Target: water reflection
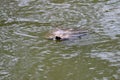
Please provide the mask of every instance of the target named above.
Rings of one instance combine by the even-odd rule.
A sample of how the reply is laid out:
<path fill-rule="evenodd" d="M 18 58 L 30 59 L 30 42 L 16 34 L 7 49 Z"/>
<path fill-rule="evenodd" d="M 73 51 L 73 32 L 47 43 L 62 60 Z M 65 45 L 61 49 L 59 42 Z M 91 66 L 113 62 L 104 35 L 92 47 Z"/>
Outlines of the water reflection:
<path fill-rule="evenodd" d="M 120 15 L 119 6 L 119 0 L 109 0 L 111 1 L 103 0 L 104 1 L 94 0 L 88 1 L 84 0 L 78 1 L 74 0 L 70 1 L 62 0 L 61 1 L 55 0 L 38 0 L 40 1 L 34 0 L 11 0 L 7 1 L 1 1 L 0 6 L 1 11 L 0 18 L 1 18 L 0 23 L 0 80 L 44 80 L 92 80 L 115 80 L 119 79 L 120 71 L 120 57 L 119 52 L 120 48 L 119 34 L 120 36 L 119 20 L 120 22 L 119 13 Z M 74 40 L 70 41 L 56 42 L 44 39 L 45 34 L 51 29 L 57 28 L 55 27 L 68 28 L 84 29 L 89 31 L 89 35 L 81 39 Z"/>

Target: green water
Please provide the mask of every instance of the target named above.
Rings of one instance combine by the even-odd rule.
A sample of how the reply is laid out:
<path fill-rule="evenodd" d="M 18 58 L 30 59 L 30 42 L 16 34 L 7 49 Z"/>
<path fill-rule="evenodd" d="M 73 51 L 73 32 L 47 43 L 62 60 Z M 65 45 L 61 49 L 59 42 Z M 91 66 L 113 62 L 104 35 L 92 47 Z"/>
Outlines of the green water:
<path fill-rule="evenodd" d="M 0 0 L 0 80 L 120 80 L 120 1 L 118 0 L 60 0 Z M 89 31 L 89 34 L 81 39 L 71 40 L 66 41 L 58 42 L 47 40 L 44 37 L 48 31 L 55 28 L 68 28 L 83 29 Z"/>

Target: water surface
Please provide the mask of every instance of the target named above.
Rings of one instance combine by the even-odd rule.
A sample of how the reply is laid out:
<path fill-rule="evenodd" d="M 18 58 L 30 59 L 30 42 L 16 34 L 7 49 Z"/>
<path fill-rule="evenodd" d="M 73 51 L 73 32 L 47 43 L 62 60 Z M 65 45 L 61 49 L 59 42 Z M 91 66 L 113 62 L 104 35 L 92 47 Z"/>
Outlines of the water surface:
<path fill-rule="evenodd" d="M 120 80 L 120 21 L 120 1 L 118 0 L 80 0 L 71 0 L 73 1 L 65 0 L 1 0 L 0 7 L 0 80 L 57 80 Z M 44 37 L 46 33 L 50 30 L 56 28 L 71 28 L 87 30 L 89 31 L 89 35 L 85 36 L 81 39 L 57 42 L 45 39 Z"/>

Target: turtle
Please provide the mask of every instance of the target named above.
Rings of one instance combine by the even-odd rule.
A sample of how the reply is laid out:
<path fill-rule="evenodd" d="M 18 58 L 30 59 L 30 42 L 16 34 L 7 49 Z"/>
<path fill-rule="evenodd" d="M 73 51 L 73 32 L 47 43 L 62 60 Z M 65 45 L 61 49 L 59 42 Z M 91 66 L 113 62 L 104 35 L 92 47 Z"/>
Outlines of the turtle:
<path fill-rule="evenodd" d="M 47 34 L 46 38 L 52 40 L 60 41 L 72 39 L 81 38 L 83 36 L 88 34 L 88 31 L 84 31 L 71 29 L 62 29 L 58 28 L 56 29 L 55 29 L 51 31 Z"/>

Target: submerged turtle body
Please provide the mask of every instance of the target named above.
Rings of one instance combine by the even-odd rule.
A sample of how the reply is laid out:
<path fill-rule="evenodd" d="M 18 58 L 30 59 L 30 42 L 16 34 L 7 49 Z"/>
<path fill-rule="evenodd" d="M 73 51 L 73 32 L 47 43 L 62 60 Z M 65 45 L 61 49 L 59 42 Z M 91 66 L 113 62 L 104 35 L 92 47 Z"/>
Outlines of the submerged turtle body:
<path fill-rule="evenodd" d="M 63 29 L 56 29 L 52 31 L 47 35 L 48 40 L 49 39 L 54 40 L 66 40 L 70 39 L 81 38 L 81 36 L 83 36 L 87 34 L 87 31 L 83 31 L 70 29 L 65 29 L 67 30 Z"/>

